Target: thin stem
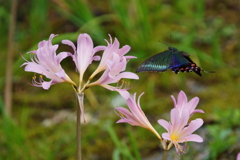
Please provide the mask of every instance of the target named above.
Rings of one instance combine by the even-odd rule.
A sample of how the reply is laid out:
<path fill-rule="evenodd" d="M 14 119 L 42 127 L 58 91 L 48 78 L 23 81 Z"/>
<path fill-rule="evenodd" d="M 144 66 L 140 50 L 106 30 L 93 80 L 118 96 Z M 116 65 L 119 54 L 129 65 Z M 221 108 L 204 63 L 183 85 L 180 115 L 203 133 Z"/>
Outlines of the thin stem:
<path fill-rule="evenodd" d="M 84 103 L 83 104 L 84 97 L 84 93 L 80 93 L 74 92 L 76 93 L 77 105 L 77 127 L 76 125 L 77 133 L 77 160 L 81 160 L 82 159 L 81 152 L 81 110 L 83 113 Z"/>
<path fill-rule="evenodd" d="M 13 61 L 14 39 L 14 30 L 16 21 L 17 5 L 17 0 L 12 0 L 11 9 L 10 23 L 9 27 L 8 38 L 8 50 L 6 63 L 6 67 L 5 84 L 5 92 L 4 90 L 5 98 L 5 110 L 7 115 L 10 116 L 11 116 L 12 108 L 12 65 Z"/>
<path fill-rule="evenodd" d="M 164 151 L 163 155 L 162 160 L 166 160 L 167 156 L 168 150 L 164 150 Z"/>

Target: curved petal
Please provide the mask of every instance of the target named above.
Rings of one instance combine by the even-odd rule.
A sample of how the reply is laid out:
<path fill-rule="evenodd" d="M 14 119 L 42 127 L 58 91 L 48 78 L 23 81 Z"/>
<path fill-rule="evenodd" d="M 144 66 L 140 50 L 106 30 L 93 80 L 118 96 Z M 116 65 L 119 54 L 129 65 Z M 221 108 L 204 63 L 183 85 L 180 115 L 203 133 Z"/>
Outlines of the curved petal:
<path fill-rule="evenodd" d="M 118 74 L 114 79 L 114 80 L 109 83 L 115 83 L 119 81 L 119 80 L 124 78 L 129 79 L 139 79 L 139 76 L 137 74 L 130 72 L 125 72 Z"/>
<path fill-rule="evenodd" d="M 117 52 L 119 56 L 123 56 L 130 51 L 131 47 L 127 45 L 123 46 L 121 49 L 117 50 L 119 51 Z"/>
<path fill-rule="evenodd" d="M 186 136 L 191 134 L 203 125 L 203 120 L 199 118 L 197 119 L 196 119 L 190 122 L 188 126 L 189 127 L 184 128 L 182 131 L 182 135 L 185 135 Z"/>
<path fill-rule="evenodd" d="M 62 43 L 68 45 L 72 47 L 75 52 L 76 50 L 76 48 L 73 42 L 69 40 L 62 40 Z"/>
<path fill-rule="evenodd" d="M 203 110 L 198 109 L 194 110 L 191 114 L 191 115 L 195 113 L 205 113 Z"/>
<path fill-rule="evenodd" d="M 171 141 L 170 135 L 167 133 L 163 133 L 162 136 L 163 139 L 166 139 Z"/>
<path fill-rule="evenodd" d="M 174 96 L 172 94 L 171 97 L 174 104 L 175 109 L 177 106 L 176 100 Z"/>
<path fill-rule="evenodd" d="M 179 142 L 190 142 L 188 141 L 195 142 L 203 142 L 202 136 L 201 138 L 200 136 L 195 134 L 190 134 L 192 135 L 187 136 L 182 139 L 179 139 Z"/>
<path fill-rule="evenodd" d="M 56 56 L 56 60 L 58 64 L 64 59 L 67 57 L 71 56 L 71 53 L 67 52 L 61 52 Z"/>
<path fill-rule="evenodd" d="M 180 91 L 178 95 L 178 99 L 177 102 L 179 107 L 181 107 L 187 103 L 187 98 L 186 94 L 182 91 Z"/>
<path fill-rule="evenodd" d="M 170 130 L 171 124 L 170 126 L 169 122 L 165 121 L 167 120 L 159 119 L 157 122 L 164 128 L 169 132 Z"/>
<path fill-rule="evenodd" d="M 197 106 L 199 102 L 199 98 L 197 97 L 195 97 L 189 101 L 187 105 L 189 107 L 190 111 L 191 112 L 195 111 L 194 110 Z"/>
<path fill-rule="evenodd" d="M 45 80 L 42 84 L 43 89 L 48 90 L 52 84 L 52 81 L 46 82 Z"/>

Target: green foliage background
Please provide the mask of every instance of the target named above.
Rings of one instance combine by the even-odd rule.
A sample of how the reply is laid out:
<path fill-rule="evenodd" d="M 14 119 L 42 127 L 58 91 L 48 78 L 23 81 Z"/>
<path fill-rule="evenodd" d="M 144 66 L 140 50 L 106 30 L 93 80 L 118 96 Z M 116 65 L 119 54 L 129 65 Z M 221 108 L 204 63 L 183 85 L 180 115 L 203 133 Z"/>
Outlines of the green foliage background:
<path fill-rule="evenodd" d="M 193 73 L 181 73 L 177 75 L 169 71 L 160 74 L 156 73 L 139 73 L 140 80 L 131 82 L 134 87 L 130 92 L 145 93 L 141 100 L 141 107 L 160 134 L 164 131 L 157 123 L 158 118 L 169 118 L 169 112 L 173 106 L 170 95 L 176 96 L 181 89 L 188 95 L 189 99 L 197 96 L 201 99 L 198 108 L 204 110 L 206 114 L 198 114 L 192 118 L 201 117 L 206 122 L 200 131 L 196 132 L 204 137 L 204 143 L 198 144 L 190 144 L 189 152 L 181 157 L 184 159 L 235 159 L 238 152 L 240 152 L 239 138 L 240 128 L 239 122 L 240 118 L 239 102 L 240 78 L 239 74 L 240 48 L 239 41 L 240 23 L 240 3 L 236 1 L 220 0 L 200 1 L 186 0 L 177 1 L 163 0 L 152 0 L 148 1 L 134 0 L 49 0 L 23 0 L 18 2 L 14 41 L 13 90 L 13 114 L 12 118 L 4 116 L 4 108 L 3 95 L 5 80 L 7 45 L 7 36 L 9 28 L 10 11 L 11 1 L 0 0 L 0 65 L 2 72 L 0 72 L 0 88 L 1 92 L 0 103 L 1 110 L 0 125 L 0 159 L 8 160 L 23 159 L 30 160 L 75 159 L 76 152 L 75 123 L 75 100 L 73 91 L 69 84 L 56 84 L 46 91 L 41 88 L 32 87 L 26 81 L 31 81 L 32 73 L 25 72 L 19 67 L 24 61 L 21 56 L 28 58 L 27 52 L 36 49 L 38 42 L 48 38 L 51 33 L 58 34 L 52 43 L 60 43 L 62 39 L 68 39 L 76 42 L 79 33 L 88 33 L 93 39 L 95 45 L 106 45 L 105 39 L 109 40 L 108 33 L 119 39 L 121 46 L 130 45 L 132 50 L 128 53 L 139 58 L 130 61 L 127 70 L 134 72 L 140 63 L 149 57 L 168 48 L 164 43 L 189 53 L 194 61 L 204 69 L 217 72 L 212 74 L 203 73 L 202 78 Z M 114 112 L 114 107 L 119 106 L 126 107 L 117 94 L 99 87 L 93 87 L 86 92 L 85 106 L 88 117 L 87 123 L 83 125 L 83 159 L 137 159 L 144 158 L 148 160 L 154 155 L 158 155 L 163 152 L 159 147 L 159 143 L 154 135 L 144 129 L 123 124 L 114 124 L 119 118 Z M 69 60 L 64 60 L 63 65 L 72 78 L 77 79 L 74 66 Z M 173 148 L 169 159 L 180 159 Z M 71 49 L 61 44 L 59 51 Z M 93 71 L 94 67 L 89 68 L 89 74 Z"/>

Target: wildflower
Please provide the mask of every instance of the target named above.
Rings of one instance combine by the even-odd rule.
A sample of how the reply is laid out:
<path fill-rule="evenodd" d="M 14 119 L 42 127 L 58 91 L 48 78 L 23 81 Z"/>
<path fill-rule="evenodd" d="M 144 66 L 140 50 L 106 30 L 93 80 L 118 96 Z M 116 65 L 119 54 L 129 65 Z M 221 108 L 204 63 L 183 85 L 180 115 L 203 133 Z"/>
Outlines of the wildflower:
<path fill-rule="evenodd" d="M 82 82 L 84 73 L 88 67 L 92 62 L 94 60 L 98 61 L 101 58 L 98 56 L 94 56 L 96 52 L 106 49 L 106 47 L 104 46 L 98 46 L 94 48 L 93 46 L 93 42 L 91 38 L 88 34 L 84 33 L 85 34 L 80 34 L 77 41 L 77 49 L 74 44 L 74 43 L 68 40 L 63 40 L 62 43 L 66 44 L 72 47 L 74 52 L 74 53 L 72 56 L 73 60 L 80 75 L 80 83 Z"/>
<path fill-rule="evenodd" d="M 204 111 L 199 109 L 194 109 L 196 108 L 198 103 L 199 103 L 199 98 L 197 97 L 195 97 L 188 102 L 186 94 L 182 91 L 180 91 L 178 95 L 178 98 L 176 102 L 176 98 L 175 100 L 174 96 L 171 95 L 172 101 L 173 99 L 174 106 L 177 110 L 178 109 L 180 115 L 181 115 L 183 110 L 185 107 L 189 109 L 190 113 L 189 111 L 190 117 L 195 113 L 197 112 L 201 113 L 204 113 Z"/>
<path fill-rule="evenodd" d="M 123 57 L 124 58 L 127 60 L 134 58 L 137 58 L 133 56 L 123 56 L 128 53 L 130 49 L 130 46 L 126 45 L 121 48 L 119 48 L 120 46 L 120 44 L 117 38 L 115 38 L 114 42 L 112 42 L 112 38 L 109 34 L 110 39 L 110 43 L 106 40 L 105 40 L 107 43 L 108 44 L 105 50 L 104 51 L 100 62 L 99 65 L 92 75 L 91 75 L 89 79 L 91 80 L 96 75 L 102 71 L 104 71 L 107 67 L 106 61 L 108 60 L 112 60 L 114 56 L 113 57 L 113 53 L 118 54 L 120 58 L 121 61 Z"/>
<path fill-rule="evenodd" d="M 27 61 L 20 66 L 25 66 L 25 71 L 30 72 L 34 72 L 40 74 L 39 81 L 36 80 L 36 76 L 33 77 L 33 81 L 32 84 L 33 86 L 42 87 L 45 89 L 49 89 L 51 85 L 58 83 L 67 82 L 75 86 L 77 85 L 69 78 L 69 77 L 65 72 L 63 68 L 61 67 L 60 62 L 67 57 L 71 55 L 70 54 L 66 52 L 62 52 L 57 55 L 56 56 L 56 51 L 58 47 L 58 45 L 52 45 L 52 39 L 57 35 L 51 34 L 49 39 L 47 42 L 46 40 L 42 41 L 38 44 L 38 49 L 27 53 L 33 53 L 33 56 L 31 57 L 31 61 Z M 46 81 L 43 79 L 43 75 L 50 79 L 50 81 Z"/>
<path fill-rule="evenodd" d="M 193 134 L 192 133 L 203 125 L 203 120 L 199 118 L 192 121 L 188 124 L 188 121 L 190 117 L 189 111 L 190 113 L 190 111 L 187 107 L 183 108 L 181 116 L 180 117 L 179 111 L 175 108 L 171 110 L 171 118 L 170 116 L 171 122 L 167 122 L 167 121 L 162 119 L 158 120 L 158 123 L 168 131 L 168 133 L 164 133 L 162 134 L 162 138 L 170 141 L 175 145 L 176 150 L 179 155 L 181 155 L 181 153 L 185 153 L 187 148 L 186 143 L 185 144 L 185 146 L 182 146 L 178 143 L 182 143 L 186 142 L 191 141 L 198 142 L 202 142 L 203 140 L 199 135 Z"/>
<path fill-rule="evenodd" d="M 129 110 L 125 108 L 121 107 L 116 108 L 117 112 L 121 119 L 116 122 L 119 123 L 128 123 L 131 125 L 135 126 L 139 126 L 149 130 L 155 134 L 160 140 L 162 140 L 160 136 L 156 131 L 148 120 L 141 108 L 140 105 L 140 100 L 141 96 L 145 93 L 142 93 L 138 98 L 138 102 L 136 102 L 136 92 L 133 97 L 131 97 L 129 96 L 126 100 L 127 105 L 129 109 Z"/>
<path fill-rule="evenodd" d="M 117 53 L 113 52 L 112 55 L 112 60 L 108 59 L 106 61 L 106 65 L 107 67 L 100 78 L 94 82 L 91 83 L 86 86 L 87 87 L 98 85 L 110 90 L 114 91 L 118 91 L 125 99 L 128 97 L 129 97 L 129 93 L 127 92 L 128 86 L 124 88 L 124 84 L 120 86 L 116 86 L 116 87 L 109 85 L 110 84 L 119 82 L 120 80 L 125 78 L 132 79 L 136 79 L 140 78 L 134 73 L 130 72 L 122 72 L 126 70 L 127 61 L 125 57 L 122 57 L 117 54 Z"/>

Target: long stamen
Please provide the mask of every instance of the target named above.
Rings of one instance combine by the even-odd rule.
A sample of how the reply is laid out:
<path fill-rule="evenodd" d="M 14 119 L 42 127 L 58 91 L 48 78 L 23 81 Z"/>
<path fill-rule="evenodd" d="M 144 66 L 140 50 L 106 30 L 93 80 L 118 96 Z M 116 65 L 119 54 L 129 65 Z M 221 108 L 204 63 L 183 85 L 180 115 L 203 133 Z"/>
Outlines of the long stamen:
<path fill-rule="evenodd" d="M 130 81 L 127 81 L 123 79 L 120 79 L 117 84 L 116 88 L 120 89 L 124 89 L 128 90 L 134 87 L 136 85 L 132 86 L 131 87 Z"/>

